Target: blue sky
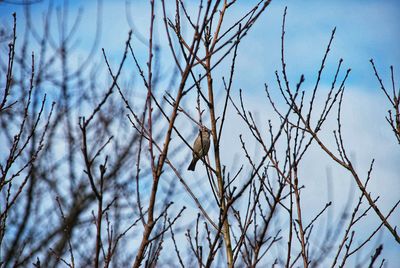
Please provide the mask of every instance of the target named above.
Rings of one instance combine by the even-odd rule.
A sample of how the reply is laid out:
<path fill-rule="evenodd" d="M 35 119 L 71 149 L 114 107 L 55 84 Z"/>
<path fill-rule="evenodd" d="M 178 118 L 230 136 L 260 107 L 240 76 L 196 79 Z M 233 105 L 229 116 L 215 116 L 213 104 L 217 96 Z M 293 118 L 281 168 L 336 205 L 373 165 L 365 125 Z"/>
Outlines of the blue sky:
<path fill-rule="evenodd" d="M 370 90 L 375 90 L 376 82 L 372 75 L 369 59 L 374 58 L 378 67 L 382 70 L 387 70 L 391 64 L 396 64 L 400 59 L 400 53 L 398 48 L 400 27 L 398 20 L 400 16 L 400 1 L 292 1 L 272 1 L 270 6 L 241 45 L 239 56 L 238 72 L 251 69 L 252 71 L 239 80 L 252 88 L 258 86 L 260 81 L 271 83 L 274 79 L 274 71 L 280 67 L 280 31 L 283 9 L 288 5 L 286 45 L 286 51 L 289 72 L 294 78 L 303 73 L 307 78 L 312 79 L 317 69 L 333 28 L 337 27 L 336 35 L 331 53 L 327 66 L 327 70 L 333 71 L 339 58 L 344 58 L 344 66 L 353 70 L 347 85 L 354 85 Z M 135 31 L 145 36 L 148 29 L 148 1 L 131 1 L 129 5 L 122 1 L 103 1 L 102 13 L 102 32 L 99 48 L 103 47 L 112 55 L 118 56 L 127 37 L 127 33 L 134 23 Z M 86 55 L 94 36 L 96 23 L 97 1 L 69 1 L 70 11 L 70 25 L 79 8 L 83 10 L 79 32 L 76 39 L 78 43 L 76 53 L 78 58 Z M 23 27 L 24 15 L 20 6 L 1 4 L 0 9 L 1 24 L 10 24 L 11 20 L 10 15 L 13 10 L 17 12 L 19 27 Z M 41 25 L 43 10 L 49 5 L 46 1 L 41 4 L 37 4 L 32 6 L 35 21 Z M 239 1 L 238 6 L 231 11 L 233 18 L 249 9 L 254 1 Z M 163 38 L 163 25 L 159 23 L 156 27 L 159 33 L 161 47 Z M 142 52 L 146 52 L 145 47 L 136 39 L 136 48 Z M 61 6 L 63 1 L 54 1 L 54 7 Z M 195 7 L 197 1 L 186 1 Z M 97 59 L 101 60 L 100 48 Z M 53 25 L 53 30 L 57 30 L 57 25 Z M 128 20 L 128 13 L 133 19 Z"/>
<path fill-rule="evenodd" d="M 239 88 L 243 89 L 250 110 L 255 112 L 260 122 L 265 122 L 272 117 L 272 110 L 268 106 L 264 92 L 264 83 L 276 88 L 274 71 L 280 69 L 280 44 L 281 24 L 284 7 L 288 7 L 286 30 L 286 55 L 289 77 L 294 85 L 302 73 L 305 77 L 304 90 L 314 85 L 317 72 L 333 28 L 337 27 L 336 34 L 321 83 L 322 89 L 329 87 L 339 59 L 344 58 L 343 67 L 352 69 L 346 89 L 343 113 L 344 134 L 351 152 L 355 157 L 360 172 L 366 173 L 371 159 L 376 158 L 375 176 L 370 185 L 374 192 L 383 196 L 381 202 L 385 210 L 398 199 L 399 180 L 400 168 L 399 164 L 400 154 L 394 137 L 384 118 L 389 107 L 373 73 L 369 60 L 373 57 L 386 85 L 390 85 L 389 65 L 394 65 L 395 77 L 400 77 L 400 22 L 400 1 L 317 1 L 290 1 L 274 1 L 239 46 L 239 51 L 234 86 L 236 95 Z M 110 57 L 111 62 L 117 63 L 121 57 L 129 29 L 133 26 L 138 33 L 145 35 L 148 29 L 148 1 L 133 1 L 127 6 L 124 1 L 103 1 L 101 37 L 94 60 L 102 64 L 101 48 L 105 48 Z M 304 204 L 309 206 L 312 216 L 315 211 L 314 203 L 318 203 L 326 188 L 325 180 L 315 179 L 325 175 L 317 168 L 332 169 L 333 176 L 340 186 L 334 190 L 334 196 L 343 200 L 351 184 L 350 178 L 340 170 L 314 148 L 305 161 L 305 168 L 303 172 L 309 193 L 321 192 L 321 196 L 313 194 L 305 195 Z M 96 1 L 69 1 L 71 17 L 77 13 L 78 7 L 83 9 L 80 29 L 77 34 L 77 44 L 73 60 L 78 60 L 86 56 L 94 36 L 96 12 Z M 237 124 L 237 120 L 232 115 L 232 120 L 227 122 L 226 128 L 233 138 L 226 140 L 223 158 L 227 163 L 232 162 L 237 148 L 239 133 L 250 140 Z M 21 7 L 2 3 L 0 7 L 0 24 L 11 25 L 11 13 L 16 10 L 18 19 L 18 27 L 23 28 L 24 16 Z M 166 72 L 173 66 L 167 47 L 162 45 L 164 38 L 163 25 L 159 22 L 156 28 L 159 33 L 158 40 L 164 50 L 161 70 Z M 395 244 L 389 236 L 383 236 L 387 239 L 389 247 L 385 253 L 390 260 L 389 268 L 400 262 L 399 246 Z M 143 65 L 147 58 L 147 48 L 135 37 L 133 44 Z M 238 6 L 231 11 L 232 18 L 244 13 L 254 1 L 239 1 Z M 33 20 L 41 26 L 43 9 L 49 4 L 33 5 Z M 217 71 L 217 76 L 228 75 L 226 65 L 222 65 Z M 396 212 L 391 222 L 400 222 L 400 213 Z M 327 132 L 327 143 L 334 147 L 334 142 Z M 329 130 L 334 128 L 335 120 L 325 126 Z M 372 216 L 368 223 L 375 227 L 376 219 Z M 54 6 L 59 6 L 62 1 L 54 1 Z M 127 18 L 126 14 L 130 14 L 134 25 Z M 52 25 L 55 33 L 58 26 Z M 104 80 L 109 79 L 104 71 Z M 370 226 L 365 226 L 363 230 L 369 230 Z M 322 101 L 323 96 L 319 96 L 317 100 Z M 186 1 L 196 6 L 195 2 Z"/>

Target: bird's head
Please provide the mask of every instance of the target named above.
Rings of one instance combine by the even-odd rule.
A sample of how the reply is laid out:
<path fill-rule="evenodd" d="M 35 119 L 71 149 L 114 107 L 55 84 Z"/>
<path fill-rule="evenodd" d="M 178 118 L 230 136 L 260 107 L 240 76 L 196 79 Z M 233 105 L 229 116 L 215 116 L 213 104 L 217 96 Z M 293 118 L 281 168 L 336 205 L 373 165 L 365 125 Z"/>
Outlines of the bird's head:
<path fill-rule="evenodd" d="M 202 126 L 200 130 L 202 131 L 200 132 L 204 132 L 210 134 L 211 134 L 211 130 L 204 126 Z"/>

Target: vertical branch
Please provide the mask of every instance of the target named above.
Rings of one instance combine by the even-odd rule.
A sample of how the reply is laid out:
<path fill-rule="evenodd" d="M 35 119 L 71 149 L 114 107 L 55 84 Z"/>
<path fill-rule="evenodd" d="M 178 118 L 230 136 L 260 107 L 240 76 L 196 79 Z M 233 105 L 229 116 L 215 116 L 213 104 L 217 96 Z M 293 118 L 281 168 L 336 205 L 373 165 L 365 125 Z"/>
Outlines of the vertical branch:
<path fill-rule="evenodd" d="M 294 186 L 293 188 L 296 199 L 297 217 L 297 222 L 299 227 L 299 231 L 301 248 L 301 252 L 303 260 L 303 265 L 305 268 L 308 267 L 308 261 L 307 254 L 305 237 L 303 225 L 302 221 L 302 217 L 300 199 L 300 192 L 298 186 L 298 184 L 297 163 L 295 163 L 293 168 L 294 176 Z"/>
<path fill-rule="evenodd" d="M 103 210 L 103 198 L 104 194 L 103 190 L 104 184 L 104 176 L 106 172 L 106 168 L 108 157 L 106 157 L 104 163 L 99 166 L 100 174 L 100 190 L 98 200 L 98 208 L 96 222 L 96 233 L 97 231 L 96 238 L 96 248 L 95 263 L 95 267 L 98 268 L 99 266 L 99 258 L 100 250 L 102 246 L 101 233 L 102 222 Z"/>
<path fill-rule="evenodd" d="M 220 200 L 220 205 L 221 215 L 227 213 L 227 209 L 225 201 L 225 192 L 224 183 L 222 175 L 220 155 L 220 147 L 219 143 L 216 123 L 215 108 L 214 96 L 213 81 L 211 71 L 211 56 L 213 52 L 214 44 L 210 47 L 209 41 L 206 36 L 205 46 L 206 52 L 205 70 L 207 74 L 208 100 L 209 107 L 211 128 L 214 149 L 215 167 L 216 175 L 218 187 Z M 225 245 L 227 261 L 227 267 L 233 267 L 233 256 L 228 213 L 223 222 L 222 234 L 223 234 Z M 222 25 L 218 24 L 217 29 L 214 36 L 218 37 L 218 32 L 221 26 Z M 222 17 L 225 12 L 221 12 L 220 20 L 219 23 L 222 23 Z M 225 10 L 227 4 L 225 1 L 223 10 Z"/>
<path fill-rule="evenodd" d="M 15 12 L 11 15 L 13 15 L 13 35 L 12 40 L 9 45 L 8 64 L 7 66 L 6 83 L 4 90 L 4 94 L 2 100 L 0 104 L 0 114 L 6 109 L 12 106 L 14 104 L 13 103 L 8 106 L 5 106 L 7 101 L 7 98 L 10 92 L 10 90 L 12 83 L 13 69 L 15 53 L 16 32 L 16 14 Z"/>
<path fill-rule="evenodd" d="M 147 102 L 148 118 L 149 145 L 150 158 L 153 177 L 154 180 L 156 176 L 155 159 L 153 149 L 153 143 L 152 136 L 153 138 L 152 123 L 153 125 L 152 118 L 152 97 L 151 99 L 152 93 L 152 70 L 153 48 L 153 34 L 155 13 L 154 8 L 154 0 L 150 0 L 151 11 L 150 16 L 149 49 L 149 57 L 147 65 L 148 67 L 148 82 L 146 102 Z M 153 211 L 149 209 L 149 213 L 148 215 L 150 223 L 153 221 Z"/>
<path fill-rule="evenodd" d="M 221 169 L 220 154 L 218 141 L 217 139 L 218 135 L 217 131 L 214 104 L 213 90 L 212 81 L 211 75 L 207 75 L 207 79 L 209 90 L 209 101 L 210 115 L 211 127 L 214 149 L 215 165 L 216 175 L 218 186 L 220 198 L 221 212 L 224 213 L 226 209 L 224 184 Z M 222 231 L 224 238 L 226 248 L 227 260 L 228 267 L 233 267 L 233 255 L 230 234 L 228 216 L 227 216 L 223 223 L 223 227 Z M 209 66 L 210 62 L 207 58 L 206 64 Z"/>

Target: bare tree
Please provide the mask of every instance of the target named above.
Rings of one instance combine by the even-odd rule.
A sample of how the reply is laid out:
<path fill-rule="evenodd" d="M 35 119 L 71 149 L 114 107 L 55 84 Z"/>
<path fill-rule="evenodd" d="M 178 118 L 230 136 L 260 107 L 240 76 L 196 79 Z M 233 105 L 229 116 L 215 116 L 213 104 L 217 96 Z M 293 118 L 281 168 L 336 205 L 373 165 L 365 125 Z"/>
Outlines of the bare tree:
<path fill-rule="evenodd" d="M 396 242 L 400 242 L 396 227 L 390 217 L 398 208 L 398 200 L 388 212 L 382 209 L 379 199 L 367 185 L 373 177 L 374 159 L 366 172 L 356 170 L 342 132 L 342 109 L 346 82 L 352 70 L 343 70 L 343 60 L 339 59 L 331 85 L 321 104 L 316 96 L 322 93 L 320 83 L 334 39 L 336 28 L 332 31 L 311 91 L 303 90 L 305 78 L 301 75 L 293 80 L 288 76 L 285 49 L 287 9 L 285 7 L 281 28 L 281 65 L 273 85 L 264 84 L 266 105 L 272 106 L 274 119 L 261 125 L 245 102 L 245 90 L 235 88 L 235 68 L 241 43 L 261 16 L 268 16 L 270 1 L 261 0 L 237 17 L 232 16 L 238 1 L 201 1 L 194 7 L 183 1 L 150 1 L 148 10 L 150 21 L 146 37 L 132 30 L 121 47 L 120 61 L 111 61 L 107 48 L 100 49 L 98 44 L 102 27 L 102 3 L 98 2 L 95 38 L 88 56 L 74 65 L 71 61 L 79 29 L 81 11 L 71 20 L 68 2 L 56 7 L 50 0 L 41 25 L 32 21 L 31 3 L 24 5 L 24 28 L 20 32 L 16 13 L 12 14 L 13 25 L 4 38 L 8 44 L 1 61 L 0 135 L 1 143 L 0 158 L 0 267 L 52 267 L 65 265 L 71 267 L 153 267 L 165 265 L 187 267 L 262 267 L 266 266 L 291 267 L 344 267 L 351 263 L 372 267 L 386 263 L 381 257 L 385 244 L 374 245 L 374 239 L 381 231 L 390 234 Z M 357 187 L 338 216 L 333 219 L 329 212 L 336 200 L 322 202 L 311 218 L 305 217 L 303 163 L 313 146 L 330 158 L 332 162 L 348 172 Z M 223 161 L 224 147 L 222 141 L 229 138 L 225 125 L 233 116 L 243 124 L 248 134 L 237 137 L 242 161 L 229 165 Z M 186 170 L 194 139 L 203 126 L 210 130 L 212 143 L 208 155 L 199 159 L 200 171 L 191 174 Z M 392 106 L 386 119 L 400 144 L 399 94 L 396 90 L 393 67 L 391 67 L 392 93 L 385 87 L 372 59 L 373 69 L 383 91 Z M 380 222 L 367 236 L 356 234 L 357 227 L 370 211 Z M 163 48 L 167 48 L 173 67 L 166 75 L 161 69 Z M 333 115 L 337 126 L 331 135 L 324 132 L 324 127 Z M 146 62 L 139 57 L 136 39 L 147 47 Z M 160 46 L 155 28 L 160 25 L 166 44 Z M 323 233 L 315 230 L 326 217 L 328 223 Z M 255 142 L 257 155 L 252 155 L 248 144 Z M 335 141 L 336 148 L 330 148 L 328 137 Z M 107 73 L 107 79 L 101 81 L 99 73 Z M 137 74 L 139 81 L 129 79 L 132 73 Z M 272 91 L 280 93 L 280 100 L 276 100 Z M 21 35 L 22 41 L 18 48 L 16 41 Z M 188 207 L 187 200 L 196 206 Z M 368 251 L 368 258 L 360 258 Z"/>

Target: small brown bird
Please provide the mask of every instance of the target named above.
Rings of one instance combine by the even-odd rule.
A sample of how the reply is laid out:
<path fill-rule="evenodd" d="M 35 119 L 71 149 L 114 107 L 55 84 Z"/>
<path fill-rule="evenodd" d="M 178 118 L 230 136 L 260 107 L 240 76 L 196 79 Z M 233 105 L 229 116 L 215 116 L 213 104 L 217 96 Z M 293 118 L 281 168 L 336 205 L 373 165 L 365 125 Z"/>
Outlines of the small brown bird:
<path fill-rule="evenodd" d="M 194 171 L 195 169 L 196 164 L 200 158 L 204 157 L 208 153 L 210 145 L 210 130 L 203 126 L 199 131 L 199 134 L 195 141 L 193 145 L 193 157 L 191 162 L 188 168 L 188 170 Z"/>

